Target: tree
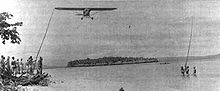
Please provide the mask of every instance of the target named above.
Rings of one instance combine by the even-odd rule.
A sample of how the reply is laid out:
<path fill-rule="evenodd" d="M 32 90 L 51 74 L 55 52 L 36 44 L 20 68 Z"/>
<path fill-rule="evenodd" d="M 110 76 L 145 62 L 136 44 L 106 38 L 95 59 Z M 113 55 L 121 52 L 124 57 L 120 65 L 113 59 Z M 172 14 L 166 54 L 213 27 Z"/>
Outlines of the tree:
<path fill-rule="evenodd" d="M 6 20 L 10 19 L 14 16 L 13 15 L 6 12 L 2 12 L 4 13 L 0 13 L 0 35 L 2 39 L 2 42 L 4 45 L 6 40 L 8 40 L 12 42 L 10 43 L 17 44 L 15 43 L 20 44 L 21 40 L 19 36 L 19 33 L 17 31 L 17 26 L 22 26 L 23 23 L 21 22 L 17 22 L 13 24 L 8 23 Z"/>

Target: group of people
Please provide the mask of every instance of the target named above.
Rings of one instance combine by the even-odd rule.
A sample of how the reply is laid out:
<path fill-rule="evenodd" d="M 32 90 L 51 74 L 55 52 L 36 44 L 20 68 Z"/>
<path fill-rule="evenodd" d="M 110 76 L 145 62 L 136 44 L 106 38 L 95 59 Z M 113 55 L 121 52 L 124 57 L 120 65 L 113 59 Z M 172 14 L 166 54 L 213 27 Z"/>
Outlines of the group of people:
<path fill-rule="evenodd" d="M 185 69 L 182 65 L 181 68 L 181 72 L 184 77 L 185 75 L 188 76 L 190 75 L 189 70 L 189 66 L 185 66 Z M 193 67 L 193 75 L 196 76 L 196 67 Z"/>
<path fill-rule="evenodd" d="M 37 60 L 33 60 L 33 58 L 31 55 L 27 60 L 27 62 L 24 62 L 22 58 L 21 59 L 17 59 L 14 57 L 12 57 L 8 56 L 7 58 L 2 55 L 1 54 L 0 63 L 0 69 L 3 70 L 4 70 L 11 73 L 12 75 L 17 76 L 17 74 L 23 74 L 27 73 L 30 74 L 34 74 L 34 72 L 41 73 L 42 73 L 42 63 L 43 59 L 41 56 L 37 62 Z"/>

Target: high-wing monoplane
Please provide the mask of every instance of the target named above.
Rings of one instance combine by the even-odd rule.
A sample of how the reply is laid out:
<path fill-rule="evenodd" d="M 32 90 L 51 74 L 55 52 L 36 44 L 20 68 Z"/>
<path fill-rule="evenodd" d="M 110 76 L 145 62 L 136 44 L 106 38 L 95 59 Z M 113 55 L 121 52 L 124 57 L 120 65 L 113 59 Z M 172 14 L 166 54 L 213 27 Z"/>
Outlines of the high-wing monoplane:
<path fill-rule="evenodd" d="M 59 10 L 74 10 L 83 11 L 83 13 L 81 14 L 75 14 L 78 15 L 82 16 L 81 19 L 82 21 L 84 17 L 87 18 L 91 18 L 93 21 L 93 18 L 90 13 L 92 11 L 108 11 L 118 9 L 116 8 L 73 8 L 61 7 L 57 7 L 54 9 Z"/>

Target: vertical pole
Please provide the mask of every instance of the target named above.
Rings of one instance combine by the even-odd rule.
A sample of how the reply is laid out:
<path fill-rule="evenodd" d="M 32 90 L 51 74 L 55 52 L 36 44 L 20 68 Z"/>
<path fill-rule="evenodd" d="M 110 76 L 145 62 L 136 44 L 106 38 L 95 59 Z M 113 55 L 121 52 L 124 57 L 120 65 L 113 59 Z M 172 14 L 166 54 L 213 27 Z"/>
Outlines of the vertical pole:
<path fill-rule="evenodd" d="M 36 62 L 39 55 L 41 49 L 44 41 L 47 34 L 50 23 L 54 12 L 54 8 L 53 10 L 48 23 L 47 26 L 46 31 L 43 38 L 40 46 L 36 56 Z"/>
<path fill-rule="evenodd" d="M 193 31 L 193 25 L 194 17 L 192 15 L 192 17 L 191 30 L 189 43 L 188 47 L 187 56 L 186 60 L 185 67 L 186 68 L 189 57 L 189 53 L 191 45 L 192 37 L 192 32 L 193 34 L 192 29 Z"/>

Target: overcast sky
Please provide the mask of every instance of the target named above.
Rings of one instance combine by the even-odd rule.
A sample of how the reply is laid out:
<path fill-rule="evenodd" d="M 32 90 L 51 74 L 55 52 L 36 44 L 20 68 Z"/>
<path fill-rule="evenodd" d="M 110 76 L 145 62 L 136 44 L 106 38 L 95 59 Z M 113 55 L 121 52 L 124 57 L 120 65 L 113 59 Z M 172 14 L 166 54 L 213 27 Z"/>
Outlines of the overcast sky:
<path fill-rule="evenodd" d="M 94 15 L 93 14 L 94 20 L 88 19 L 80 20 L 80 16 L 75 16 L 74 14 L 83 12 L 75 11 L 59 11 L 55 10 L 49 29 L 48 34 L 44 42 L 40 55 L 45 59 L 44 63 L 50 66 L 55 65 L 59 66 L 62 65 L 66 65 L 68 61 L 77 59 L 90 57 L 91 58 L 96 58 L 106 56 L 135 56 L 152 57 L 175 56 L 185 56 L 187 52 L 187 48 L 188 44 L 192 19 L 191 16 L 194 16 L 193 35 L 192 45 L 190 55 L 211 55 L 220 53 L 220 1 L 214 0 L 146 0 L 126 0 L 128 1 L 108 0 L 98 1 L 93 0 L 89 1 L 81 0 L 1 0 L 0 7 L 1 12 L 8 12 L 13 14 L 14 18 L 9 22 L 22 21 L 24 25 L 18 28 L 22 41 L 20 45 L 7 43 L 6 45 L 1 44 L 0 47 L 1 54 L 27 58 L 31 55 L 35 56 L 42 40 L 48 21 L 54 7 L 108 7 L 119 8 L 114 11 L 100 12 Z"/>

